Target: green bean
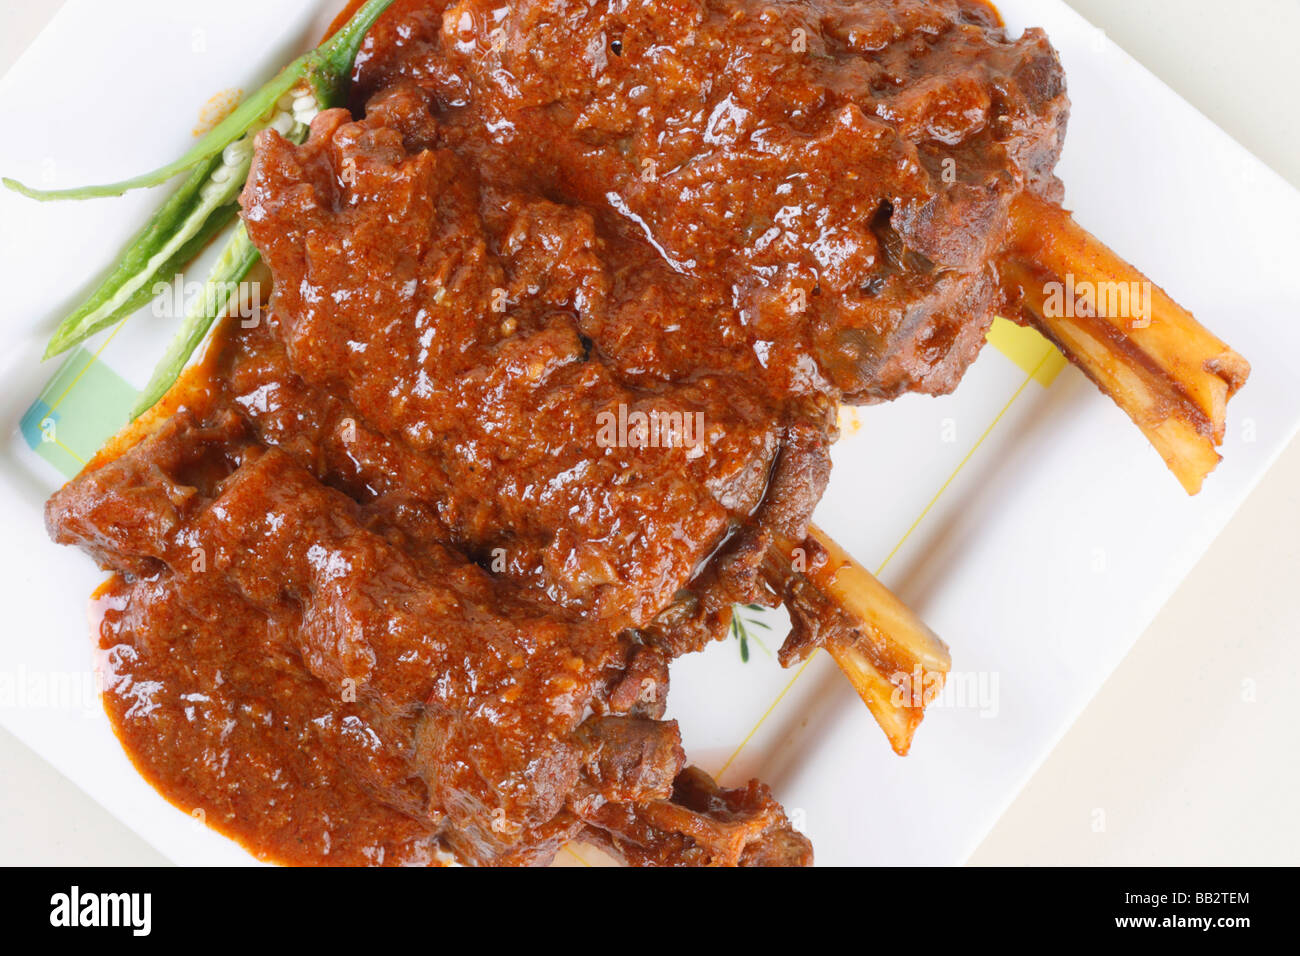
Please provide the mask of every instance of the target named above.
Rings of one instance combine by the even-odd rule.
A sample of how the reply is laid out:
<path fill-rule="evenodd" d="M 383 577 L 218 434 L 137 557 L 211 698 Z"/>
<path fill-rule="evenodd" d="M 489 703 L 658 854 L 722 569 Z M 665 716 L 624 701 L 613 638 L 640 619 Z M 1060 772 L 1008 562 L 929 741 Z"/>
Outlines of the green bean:
<path fill-rule="evenodd" d="M 261 257 L 241 222 L 215 264 L 202 290 L 189 307 L 182 323 L 131 413 L 132 421 L 153 406 L 168 390 L 183 370 L 192 354 L 205 337 L 215 320 L 226 312 L 233 298 L 238 296 L 239 286 Z"/>
<path fill-rule="evenodd" d="M 159 176 L 166 178 L 188 167 L 191 174 L 126 248 L 118 265 L 90 296 L 58 324 L 44 357 L 56 356 L 140 308 L 153 298 L 158 284 L 176 274 L 235 215 L 237 198 L 249 171 L 255 133 L 270 126 L 299 143 L 316 112 L 344 101 L 353 61 L 367 30 L 393 0 L 369 0 L 342 29 L 320 47 L 303 56 L 250 98 L 182 159 L 146 176 L 109 186 L 41 193 L 6 180 L 6 184 L 38 199 L 78 198 L 119 193 Z"/>
<path fill-rule="evenodd" d="M 369 0 L 345 26 L 319 47 L 300 57 L 243 103 L 180 158 L 148 173 L 129 179 L 104 185 L 40 191 L 8 178 L 2 180 L 5 187 L 42 202 L 115 196 L 130 190 L 157 185 L 214 157 L 245 134 L 252 125 L 304 79 L 308 81 L 322 109 L 341 104 L 355 56 L 367 31 L 393 0 Z"/>
<path fill-rule="evenodd" d="M 343 27 L 325 43 L 307 55 L 310 59 L 306 75 L 322 110 L 345 105 L 355 58 L 366 35 L 373 24 L 394 0 L 368 0 Z"/>
<path fill-rule="evenodd" d="M 58 325 L 47 347 L 44 358 L 57 355 L 141 307 L 156 295 L 155 286 L 162 277 L 173 275 L 228 223 L 236 207 L 236 200 L 251 163 L 252 140 L 231 145 L 225 153 L 197 168 L 181 189 L 169 199 L 129 247 L 119 265 L 91 297 Z"/>
<path fill-rule="evenodd" d="M 53 190 L 34 189 L 10 178 L 3 179 L 3 184 L 11 190 L 38 201 L 77 200 L 116 196 L 131 190 L 162 184 L 176 175 L 214 158 L 228 145 L 242 136 L 249 127 L 302 79 L 301 69 L 295 73 L 292 65 L 242 104 L 180 158 L 157 169 L 133 178 L 109 184 Z"/>
<path fill-rule="evenodd" d="M 182 323 L 132 412 L 133 420 L 153 406 L 175 382 L 215 321 L 226 312 L 239 285 L 261 257 L 241 222 L 215 264 L 200 295 L 190 306 Z M 345 102 L 353 62 L 368 29 L 393 0 L 370 0 L 330 41 L 308 56 L 316 56 L 306 73 L 315 101 L 311 110 L 331 108 Z M 296 124 L 285 136 L 300 143 L 306 136 L 302 103 L 296 100 L 292 106 Z M 280 99 L 277 103 L 282 109 L 288 105 Z M 245 169 L 240 184 L 248 173 Z"/>

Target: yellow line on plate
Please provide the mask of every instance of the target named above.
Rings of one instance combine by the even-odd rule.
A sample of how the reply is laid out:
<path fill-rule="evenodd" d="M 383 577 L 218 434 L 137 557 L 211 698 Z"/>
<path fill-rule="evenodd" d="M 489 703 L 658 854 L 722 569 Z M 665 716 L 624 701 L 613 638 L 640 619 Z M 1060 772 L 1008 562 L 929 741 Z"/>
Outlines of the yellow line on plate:
<path fill-rule="evenodd" d="M 565 844 L 563 849 L 583 866 L 591 868 L 592 864 L 587 861 L 574 850 L 570 844 Z"/>
<path fill-rule="evenodd" d="M 713 777 L 719 779 L 744 749 L 752 738 L 790 690 L 815 657 L 820 648 L 816 648 L 805 660 L 796 671 L 788 683 L 779 693 L 749 732 Z"/>
<path fill-rule="evenodd" d="M 946 491 L 961 471 L 971 459 L 1007 412 L 1036 376 L 1045 363 L 1057 352 L 1044 355 L 1035 368 L 1029 371 L 1028 375 L 988 426 L 902 537 L 874 573 L 878 577 L 885 569 Z"/>
<path fill-rule="evenodd" d="M 51 439 L 57 447 L 63 450 L 77 461 L 83 466 L 85 466 L 87 462 L 83 459 L 74 451 L 56 437 L 52 437 Z"/>
<path fill-rule="evenodd" d="M 64 390 L 50 408 L 49 413 L 54 412 L 67 396 L 80 379 L 94 364 L 102 353 L 121 330 L 129 316 L 122 318 L 113 331 L 105 340 L 82 369 Z"/>
<path fill-rule="evenodd" d="M 885 569 L 982 445 L 1003 417 L 1054 354 L 1058 354 L 1054 350 L 1043 356 L 1012 395 L 902 537 L 874 572 L 878 577 Z M 744 749 L 798 680 L 816 656 L 816 650 L 803 663 L 714 776 L 719 780 Z"/>

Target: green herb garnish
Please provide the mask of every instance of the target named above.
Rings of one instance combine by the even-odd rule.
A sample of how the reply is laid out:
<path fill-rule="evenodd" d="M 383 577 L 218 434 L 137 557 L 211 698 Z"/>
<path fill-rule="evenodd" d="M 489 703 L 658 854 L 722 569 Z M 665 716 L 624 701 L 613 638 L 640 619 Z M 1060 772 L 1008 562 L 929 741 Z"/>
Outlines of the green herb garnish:
<path fill-rule="evenodd" d="M 770 624 L 758 617 L 744 617 L 740 612 L 747 611 L 753 614 L 761 613 L 765 610 L 762 606 L 754 604 L 737 605 L 733 606 L 733 614 L 730 626 L 730 634 L 738 640 L 741 660 L 747 663 L 750 657 L 749 642 L 754 641 L 762 650 L 767 651 L 760 639 L 750 633 L 750 628 L 758 628 L 764 630 L 771 630 Z"/>

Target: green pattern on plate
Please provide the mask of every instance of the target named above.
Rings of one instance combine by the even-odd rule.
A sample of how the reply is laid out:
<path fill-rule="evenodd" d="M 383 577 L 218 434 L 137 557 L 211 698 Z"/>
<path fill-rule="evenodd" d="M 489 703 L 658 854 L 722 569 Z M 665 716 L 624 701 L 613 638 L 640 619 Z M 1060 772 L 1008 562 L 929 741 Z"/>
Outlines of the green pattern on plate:
<path fill-rule="evenodd" d="M 82 347 L 77 347 L 22 418 L 21 430 L 29 446 L 67 478 L 74 476 L 106 441 L 126 424 L 139 392 L 111 368 Z"/>

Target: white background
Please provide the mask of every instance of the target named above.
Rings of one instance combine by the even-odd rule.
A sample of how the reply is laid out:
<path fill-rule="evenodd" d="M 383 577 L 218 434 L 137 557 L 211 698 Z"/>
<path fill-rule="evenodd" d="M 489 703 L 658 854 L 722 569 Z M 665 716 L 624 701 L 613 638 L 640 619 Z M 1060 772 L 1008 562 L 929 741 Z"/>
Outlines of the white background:
<path fill-rule="evenodd" d="M 1300 445 L 1292 445 L 970 860 L 977 864 L 1058 863 L 1300 863 L 1300 833 L 1291 811 L 1300 780 L 1300 565 Z M 1070 0 L 1073 6 L 1228 132 L 1293 183 L 1300 186 L 1300 114 L 1293 99 L 1300 87 L 1300 60 L 1291 44 L 1300 31 L 1300 0 L 1241 0 L 1230 10 L 1211 0 Z M 164 859 L 8 734 L 0 730 L 0 863 L 163 864 Z M 0 9 L 0 72 L 6 70 L 59 7 L 62 0 L 8 0 Z M 1262 688 L 1253 703 L 1242 698 L 1244 680 Z M 1207 241 L 1250 242 L 1246 237 L 1207 237 Z M 1205 201 L 1213 201 L 1214 183 L 1206 183 Z"/>

